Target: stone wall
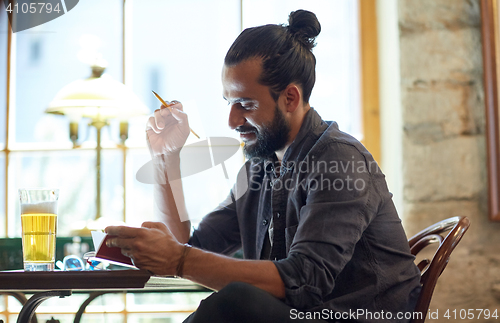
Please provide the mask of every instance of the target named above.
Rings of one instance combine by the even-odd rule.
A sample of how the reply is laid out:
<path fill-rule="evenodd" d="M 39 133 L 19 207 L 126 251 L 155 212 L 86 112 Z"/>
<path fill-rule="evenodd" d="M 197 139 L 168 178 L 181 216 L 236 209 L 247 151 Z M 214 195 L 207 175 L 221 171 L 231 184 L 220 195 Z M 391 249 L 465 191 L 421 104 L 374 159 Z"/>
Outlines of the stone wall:
<path fill-rule="evenodd" d="M 439 280 L 430 307 L 433 312 L 439 310 L 439 319 L 429 321 L 442 322 L 463 321 L 443 318 L 445 310 L 475 309 L 497 309 L 500 317 L 500 223 L 490 223 L 487 218 L 487 199 L 484 96 L 482 72 L 480 10 L 479 0 L 399 0 L 400 64 L 404 136 L 403 140 L 404 224 L 409 236 L 431 224 L 451 216 L 464 215 L 471 219 L 471 227 L 455 251 L 447 268 Z M 485 322 L 489 320 L 477 318 L 469 322 Z"/>

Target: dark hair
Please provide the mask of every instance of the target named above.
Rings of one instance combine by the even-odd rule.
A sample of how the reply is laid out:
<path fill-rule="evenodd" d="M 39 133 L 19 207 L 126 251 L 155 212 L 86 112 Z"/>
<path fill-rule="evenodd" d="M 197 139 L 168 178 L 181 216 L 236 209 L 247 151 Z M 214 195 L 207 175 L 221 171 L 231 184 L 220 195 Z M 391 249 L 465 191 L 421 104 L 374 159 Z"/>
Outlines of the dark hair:
<path fill-rule="evenodd" d="M 321 31 L 321 26 L 314 13 L 303 10 L 299 10 L 289 13 L 288 26 L 280 25 L 266 25 L 245 29 L 238 37 L 227 52 L 224 63 L 229 67 L 251 58 L 262 58 L 262 73 L 259 80 L 261 84 L 269 86 L 271 94 L 275 101 L 278 99 L 279 95 L 289 84 L 294 82 L 300 85 L 303 91 L 303 102 L 308 103 L 315 80 L 315 71 L 316 59 L 312 52 L 315 38 Z"/>

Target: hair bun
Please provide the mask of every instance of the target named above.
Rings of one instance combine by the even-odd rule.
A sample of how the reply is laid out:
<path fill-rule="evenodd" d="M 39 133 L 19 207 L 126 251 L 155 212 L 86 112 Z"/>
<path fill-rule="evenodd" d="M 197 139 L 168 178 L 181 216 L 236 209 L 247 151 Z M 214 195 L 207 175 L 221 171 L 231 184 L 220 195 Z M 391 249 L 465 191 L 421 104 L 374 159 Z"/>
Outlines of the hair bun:
<path fill-rule="evenodd" d="M 288 27 L 289 32 L 295 36 L 299 40 L 310 50 L 315 46 L 314 40 L 319 34 L 321 30 L 320 24 L 315 14 L 309 11 L 303 10 L 298 10 L 290 13 L 288 21 L 289 24 Z"/>

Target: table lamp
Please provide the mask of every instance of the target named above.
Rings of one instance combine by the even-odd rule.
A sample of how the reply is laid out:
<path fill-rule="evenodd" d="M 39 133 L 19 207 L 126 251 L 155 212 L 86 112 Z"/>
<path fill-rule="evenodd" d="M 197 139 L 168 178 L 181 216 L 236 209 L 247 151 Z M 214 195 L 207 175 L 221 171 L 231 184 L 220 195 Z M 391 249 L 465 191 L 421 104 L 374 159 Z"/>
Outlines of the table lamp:
<path fill-rule="evenodd" d="M 120 119 L 120 137 L 122 145 L 128 137 L 128 119 L 135 116 L 148 114 L 149 110 L 137 97 L 132 91 L 122 83 L 115 80 L 110 76 L 104 73 L 106 66 L 96 65 L 91 66 L 92 72 L 91 77 L 75 81 L 62 88 L 57 94 L 46 110 L 46 113 L 65 115 L 70 119 L 70 137 L 73 143 L 73 148 L 78 147 L 78 121 L 82 118 L 90 118 L 89 125 L 93 126 L 97 129 L 96 184 L 97 191 L 96 202 L 96 214 L 94 220 L 98 220 L 101 216 L 101 186 L 100 182 L 101 174 L 101 131 L 104 126 L 108 125 L 110 119 Z"/>

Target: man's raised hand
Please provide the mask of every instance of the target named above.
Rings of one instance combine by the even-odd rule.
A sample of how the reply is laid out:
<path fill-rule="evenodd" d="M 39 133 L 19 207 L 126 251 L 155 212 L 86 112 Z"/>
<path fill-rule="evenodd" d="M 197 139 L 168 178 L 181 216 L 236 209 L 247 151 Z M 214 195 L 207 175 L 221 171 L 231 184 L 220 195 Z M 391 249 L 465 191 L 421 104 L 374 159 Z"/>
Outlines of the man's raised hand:
<path fill-rule="evenodd" d="M 171 101 L 172 105 L 168 108 L 162 105 L 160 109 L 155 110 L 154 115 L 149 118 L 146 126 L 147 140 L 151 155 L 155 157 L 163 155 L 179 154 L 189 135 L 190 131 L 187 114 L 183 112 L 183 107 L 181 103 L 177 101 Z"/>

